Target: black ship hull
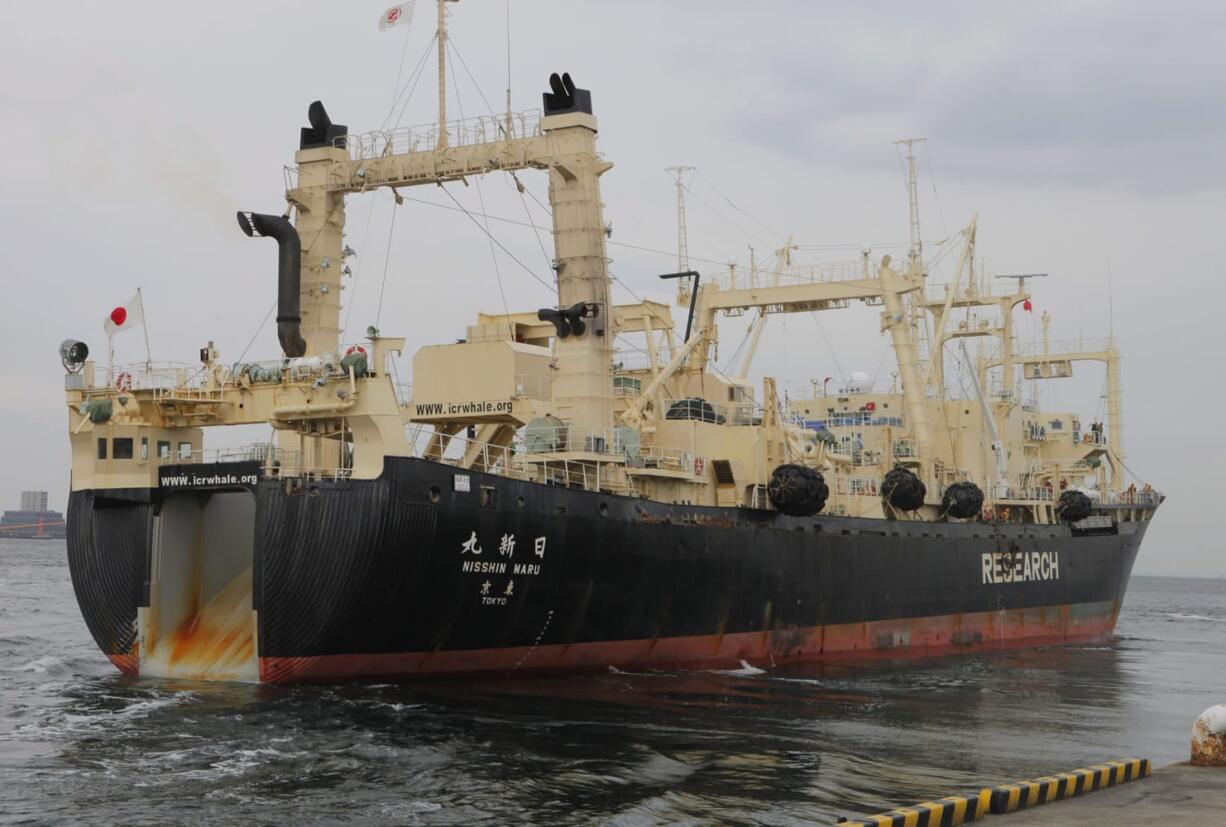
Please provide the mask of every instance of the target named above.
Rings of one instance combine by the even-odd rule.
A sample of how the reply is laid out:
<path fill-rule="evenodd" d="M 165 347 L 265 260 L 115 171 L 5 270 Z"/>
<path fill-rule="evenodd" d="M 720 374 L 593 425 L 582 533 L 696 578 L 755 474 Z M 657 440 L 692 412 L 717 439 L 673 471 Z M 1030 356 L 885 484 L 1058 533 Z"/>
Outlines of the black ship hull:
<path fill-rule="evenodd" d="M 163 630 L 175 625 L 175 656 L 217 643 L 194 641 L 210 556 L 249 555 L 250 607 L 254 609 L 249 650 L 227 637 L 226 650 L 251 659 L 254 678 L 275 683 L 405 678 L 422 675 L 599 669 L 704 668 L 914 655 L 979 648 L 1101 640 L 1111 635 L 1147 522 L 1100 519 L 1093 528 L 992 523 L 939 523 L 826 516 L 794 518 L 771 511 L 664 504 L 471 472 L 423 460 L 389 457 L 380 479 L 323 481 L 261 479 L 238 465 L 163 469 L 160 488 L 74 491 L 68 513 L 68 554 L 75 591 L 92 635 L 118 668 L 132 675 L 145 672 L 138 618 L 160 617 Z M 178 618 L 157 605 L 166 592 L 176 536 L 196 550 L 194 596 Z M 211 500 L 237 498 L 220 541 L 205 541 Z M 179 512 L 195 515 L 192 530 L 172 531 L 169 523 Z"/>

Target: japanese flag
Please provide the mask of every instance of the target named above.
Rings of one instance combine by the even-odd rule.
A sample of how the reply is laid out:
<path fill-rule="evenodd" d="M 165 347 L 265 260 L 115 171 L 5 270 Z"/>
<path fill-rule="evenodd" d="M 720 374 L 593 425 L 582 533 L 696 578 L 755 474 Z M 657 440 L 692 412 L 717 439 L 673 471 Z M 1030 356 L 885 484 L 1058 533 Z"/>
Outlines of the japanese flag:
<path fill-rule="evenodd" d="M 409 1 L 388 8 L 382 15 L 379 24 L 379 31 L 385 31 L 397 25 L 410 25 L 416 0 L 407 0 Z"/>
<path fill-rule="evenodd" d="M 104 328 L 108 336 L 112 336 L 121 331 L 143 324 L 143 305 L 139 291 L 127 304 L 115 307 L 104 319 Z"/>

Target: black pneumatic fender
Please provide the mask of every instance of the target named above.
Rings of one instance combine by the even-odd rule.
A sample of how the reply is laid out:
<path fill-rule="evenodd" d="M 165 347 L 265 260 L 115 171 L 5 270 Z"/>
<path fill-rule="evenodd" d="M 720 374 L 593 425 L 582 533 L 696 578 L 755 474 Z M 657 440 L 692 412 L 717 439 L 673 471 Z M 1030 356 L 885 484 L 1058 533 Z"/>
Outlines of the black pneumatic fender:
<path fill-rule="evenodd" d="M 969 481 L 955 482 L 947 487 L 942 498 L 942 510 L 945 515 L 959 519 L 971 519 L 981 513 L 984 501 L 984 495 L 982 491 L 975 483 Z"/>
<path fill-rule="evenodd" d="M 885 475 L 880 488 L 881 495 L 890 505 L 899 510 L 908 512 L 918 510 L 923 504 L 927 493 L 925 484 L 911 470 L 901 467 L 896 467 Z"/>
<path fill-rule="evenodd" d="M 673 402 L 669 407 L 664 418 L 671 420 L 697 420 L 712 423 L 723 424 L 725 417 L 717 412 L 714 406 L 709 402 L 700 398 L 687 398 Z"/>
<path fill-rule="evenodd" d="M 822 474 L 813 469 L 797 464 L 784 464 L 775 468 L 768 483 L 767 492 L 771 504 L 780 512 L 787 515 L 800 517 L 811 516 L 821 511 L 829 497 L 829 490 Z"/>
<path fill-rule="evenodd" d="M 1070 489 L 1061 493 L 1056 506 L 1056 514 L 1058 518 L 1067 522 L 1077 522 L 1084 519 L 1090 515 L 1093 505 L 1089 497 L 1081 491 Z"/>

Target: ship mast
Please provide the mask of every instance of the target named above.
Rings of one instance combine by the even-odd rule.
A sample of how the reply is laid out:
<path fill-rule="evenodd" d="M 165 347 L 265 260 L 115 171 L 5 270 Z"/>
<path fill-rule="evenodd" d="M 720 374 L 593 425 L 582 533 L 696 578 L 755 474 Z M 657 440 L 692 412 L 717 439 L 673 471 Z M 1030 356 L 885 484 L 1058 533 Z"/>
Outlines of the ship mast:
<path fill-rule="evenodd" d="M 685 273 L 689 271 L 688 246 L 685 199 L 686 188 L 685 175 L 695 169 L 691 166 L 678 165 L 665 168 L 674 180 L 677 215 L 677 273 Z M 684 306 L 689 303 L 689 298 L 692 290 L 689 276 L 682 276 L 678 281 L 678 303 Z"/>
<path fill-rule="evenodd" d="M 497 171 L 533 169 L 548 171 L 558 305 L 542 309 L 540 319 L 555 322 L 553 397 L 556 415 L 568 424 L 565 451 L 604 457 L 613 425 L 612 354 L 613 323 L 599 177 L 613 166 L 596 153 L 597 124 L 588 90 L 576 88 L 569 75 L 552 75 L 539 125 L 525 118 L 522 126 L 492 139 L 477 131 L 466 131 L 461 125 L 451 137 L 445 121 L 438 124 L 438 141 L 431 150 L 406 145 L 389 131 L 346 137 L 345 128 L 332 124 L 321 104 L 312 105 L 312 128 L 304 131 L 296 157 L 298 180 L 285 195 L 295 213 L 297 234 L 302 240 L 300 283 L 303 334 L 307 356 L 335 352 L 338 346 L 340 273 L 346 195 L 382 187 L 397 188 L 419 185 L 441 185 Z M 445 1 L 439 0 L 439 115 L 445 119 Z"/>
<path fill-rule="evenodd" d="M 926 142 L 926 138 L 906 138 L 894 142 L 907 148 L 907 185 L 909 208 L 910 239 L 906 275 L 900 275 L 889 266 L 889 256 L 884 258 L 878 272 L 882 287 L 882 302 L 885 309 L 882 320 L 882 330 L 890 332 L 902 386 L 902 392 L 911 437 L 919 448 L 919 459 L 925 471 L 932 469 L 930 453 L 932 445 L 925 400 L 927 383 L 921 380 L 919 351 L 915 338 L 916 321 L 913 302 L 907 302 L 906 293 L 917 292 L 920 306 L 924 301 L 922 252 L 915 145 Z"/>
<path fill-rule="evenodd" d="M 438 87 L 439 131 L 437 143 L 437 148 L 441 150 L 448 147 L 446 108 L 446 17 L 445 5 L 448 2 L 458 2 L 458 0 L 437 0 L 437 33 Z"/>
<path fill-rule="evenodd" d="M 918 197 L 917 170 L 917 159 L 914 153 L 915 144 L 925 143 L 927 138 L 905 138 L 895 141 L 896 145 L 905 145 L 907 149 L 907 185 L 909 204 L 910 240 L 908 258 L 909 266 L 913 272 L 922 267 L 922 241 L 920 227 L 920 218 Z"/>

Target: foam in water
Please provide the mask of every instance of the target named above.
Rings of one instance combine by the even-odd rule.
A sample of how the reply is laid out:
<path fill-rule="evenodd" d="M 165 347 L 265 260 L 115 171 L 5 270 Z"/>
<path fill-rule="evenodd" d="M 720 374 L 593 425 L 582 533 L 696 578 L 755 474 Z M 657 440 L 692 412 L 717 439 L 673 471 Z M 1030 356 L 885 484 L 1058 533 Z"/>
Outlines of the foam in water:
<path fill-rule="evenodd" d="M 718 673 L 735 676 L 753 676 L 765 674 L 766 670 L 753 666 L 743 659 L 739 661 L 741 665 L 739 669 L 725 670 L 712 670 Z"/>
<path fill-rule="evenodd" d="M 1186 620 L 1212 622 L 1226 622 L 1226 618 L 1214 617 L 1190 613 L 1184 613 L 1176 612 L 1174 613 L 1167 613 L 1168 617 L 1174 620 Z"/>

